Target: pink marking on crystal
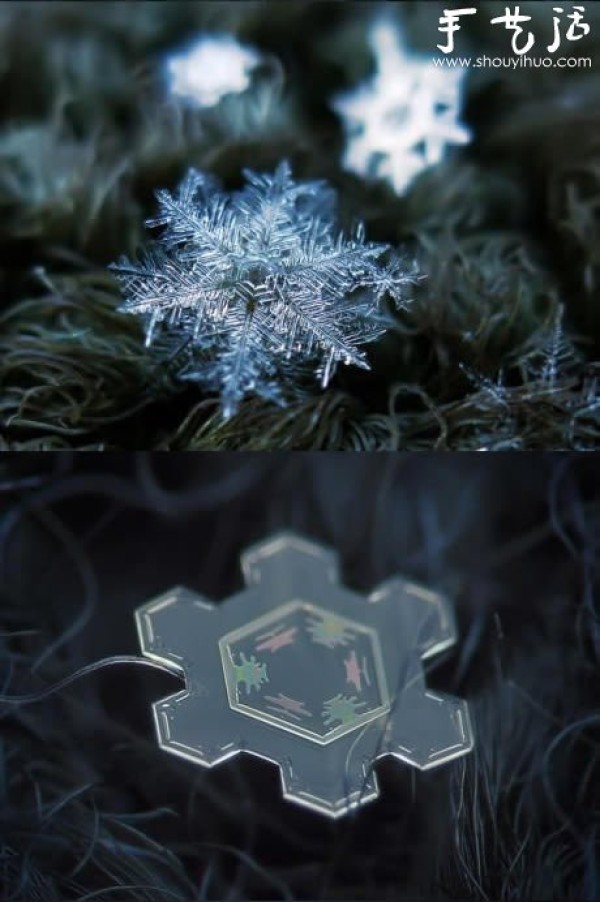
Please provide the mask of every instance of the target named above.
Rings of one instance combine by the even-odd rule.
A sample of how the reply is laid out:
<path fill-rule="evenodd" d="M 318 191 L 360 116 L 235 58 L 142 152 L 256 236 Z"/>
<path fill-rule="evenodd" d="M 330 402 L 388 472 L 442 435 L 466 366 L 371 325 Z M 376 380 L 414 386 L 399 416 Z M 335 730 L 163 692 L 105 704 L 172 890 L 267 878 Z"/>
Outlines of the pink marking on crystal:
<path fill-rule="evenodd" d="M 353 649 L 350 655 L 344 661 L 346 672 L 346 681 L 354 685 L 356 690 L 360 692 L 362 688 L 361 677 L 362 670 L 359 666 L 355 650 Z"/>
<path fill-rule="evenodd" d="M 296 635 L 298 628 L 294 626 L 274 634 L 275 635 L 266 634 L 256 637 L 260 640 L 263 639 L 265 640 L 254 646 L 257 651 L 268 650 L 273 653 L 283 647 L 295 642 Z"/>
<path fill-rule="evenodd" d="M 312 716 L 310 712 L 306 710 L 304 702 L 290 698 L 280 692 L 277 697 L 265 696 L 265 700 L 270 702 L 277 708 L 279 708 L 293 715 L 298 714 L 309 717 Z"/>

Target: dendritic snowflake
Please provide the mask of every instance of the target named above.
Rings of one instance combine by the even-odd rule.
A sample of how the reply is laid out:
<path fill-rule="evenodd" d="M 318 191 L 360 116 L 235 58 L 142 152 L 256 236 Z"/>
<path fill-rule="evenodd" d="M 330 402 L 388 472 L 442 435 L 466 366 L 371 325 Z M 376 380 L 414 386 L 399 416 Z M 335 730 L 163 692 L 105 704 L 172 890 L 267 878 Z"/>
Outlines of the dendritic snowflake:
<path fill-rule="evenodd" d="M 405 285 L 415 279 L 414 271 L 407 271 L 389 245 L 367 242 L 361 224 L 348 239 L 338 232 L 332 212 L 334 193 L 321 181 L 294 182 L 289 165 L 283 161 L 272 175 L 245 171 L 247 183 L 238 193 L 225 194 L 213 176 L 191 169 L 174 195 L 164 189 L 156 193 L 161 212 L 147 224 L 163 228 L 159 239 L 138 262 L 124 258 L 112 265 L 126 298 L 120 310 L 142 316 L 146 322 L 146 342 L 149 346 L 159 326 L 188 350 L 187 361 L 179 375 L 220 394 L 223 416 L 232 416 L 244 395 L 255 394 L 283 405 L 297 389 L 299 379 L 316 372 L 325 388 L 338 362 L 370 369 L 361 346 L 380 336 L 390 323 L 381 306 L 386 297 L 398 308 L 405 304 Z"/>
<path fill-rule="evenodd" d="M 378 18 L 372 26 L 369 37 L 376 64 L 376 71 L 373 77 L 353 90 L 334 98 L 331 106 L 343 119 L 347 135 L 347 144 L 343 162 L 344 168 L 361 176 L 387 179 L 399 195 L 405 191 L 416 176 L 427 168 L 441 162 L 447 144 L 466 144 L 470 138 L 469 130 L 459 122 L 462 83 L 466 69 L 437 67 L 430 58 L 410 53 L 405 47 L 396 26 L 386 18 Z"/>

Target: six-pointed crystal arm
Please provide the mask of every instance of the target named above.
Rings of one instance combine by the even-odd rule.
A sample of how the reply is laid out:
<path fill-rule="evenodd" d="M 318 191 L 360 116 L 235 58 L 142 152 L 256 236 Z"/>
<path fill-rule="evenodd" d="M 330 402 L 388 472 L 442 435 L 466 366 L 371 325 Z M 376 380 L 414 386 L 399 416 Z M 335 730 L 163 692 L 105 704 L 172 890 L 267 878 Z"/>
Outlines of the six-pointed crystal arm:
<path fill-rule="evenodd" d="M 356 806 L 377 798 L 379 794 L 378 781 L 373 765 L 381 751 L 381 729 L 374 728 L 373 724 L 368 724 L 355 733 L 351 733 L 336 742 L 335 746 L 320 747 L 307 745 L 301 756 L 285 758 L 279 765 L 284 797 L 334 818 L 340 817 Z"/>
<path fill-rule="evenodd" d="M 451 695 L 433 692 L 427 689 L 422 661 L 441 652 L 455 643 L 457 638 L 456 626 L 451 606 L 444 596 L 401 578 L 394 578 L 382 584 L 370 594 L 368 601 L 380 612 L 382 618 L 379 633 L 385 661 L 402 660 L 405 665 L 397 671 L 396 683 L 388 670 L 392 700 L 391 710 L 386 724 L 383 745 L 384 752 L 424 770 L 466 754 L 472 749 L 474 740 L 467 702 Z M 395 636 L 390 627 L 390 612 L 385 610 L 391 608 L 396 612 L 398 631 Z M 399 654 L 399 643 L 403 649 Z"/>
<path fill-rule="evenodd" d="M 149 602 L 136 611 L 136 621 L 141 648 L 144 655 L 160 663 L 166 664 L 185 679 L 187 688 L 152 705 L 160 747 L 187 759 L 210 767 L 239 752 L 240 745 L 234 740 L 239 732 L 235 724 L 233 714 L 228 707 L 222 679 L 218 640 L 223 628 L 218 608 L 187 588 L 177 587 Z M 198 729 L 198 716 L 201 716 L 202 728 Z"/>
<path fill-rule="evenodd" d="M 287 532 L 280 532 L 268 540 L 260 542 L 243 552 L 241 556 L 241 566 L 247 586 L 257 586 L 285 600 L 289 600 L 291 586 L 297 586 L 300 593 L 308 596 L 313 591 L 320 594 L 330 591 L 332 586 L 337 585 L 339 580 L 338 562 L 335 553 L 314 543 Z"/>
<path fill-rule="evenodd" d="M 400 577 L 394 577 L 382 583 L 370 593 L 368 600 L 371 604 L 393 606 L 398 613 L 400 632 L 403 637 L 403 647 L 416 650 L 422 659 L 435 655 L 454 644 L 457 639 L 456 623 L 451 605 L 443 595 Z M 390 614 L 384 613 L 384 617 Z"/>

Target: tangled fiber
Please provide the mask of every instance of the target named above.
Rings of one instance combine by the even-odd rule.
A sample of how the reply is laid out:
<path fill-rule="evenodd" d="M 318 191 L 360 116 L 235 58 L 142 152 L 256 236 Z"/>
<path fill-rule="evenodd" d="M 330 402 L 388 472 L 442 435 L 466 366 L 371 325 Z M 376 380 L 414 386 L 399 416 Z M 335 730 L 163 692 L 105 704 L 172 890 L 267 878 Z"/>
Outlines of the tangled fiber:
<path fill-rule="evenodd" d="M 594 454 L 392 455 L 305 454 L 79 455 L 5 454 L 0 467 L 0 557 L 2 596 L 0 607 L 0 878 L 4 900 L 111 900 L 374 899 L 593 900 L 599 897 L 600 735 L 600 636 L 598 603 L 600 499 L 600 458 Z M 280 528 L 292 529 L 338 550 L 344 583 L 361 592 L 397 572 L 448 593 L 456 608 L 461 640 L 428 675 L 428 685 L 469 699 L 477 742 L 472 754 L 428 773 L 386 759 L 377 766 L 382 796 L 359 811 L 333 823 L 282 800 L 276 768 L 242 755 L 209 771 L 161 751 L 155 741 L 150 704 L 181 687 L 177 679 L 140 662 L 132 613 L 140 603 L 178 583 L 219 601 L 242 586 L 237 559 L 246 546 Z"/>
<path fill-rule="evenodd" d="M 594 68 L 471 68 L 467 74 L 463 119 L 474 135 L 470 145 L 453 149 L 445 162 L 421 175 L 401 199 L 383 182 L 371 182 L 342 171 L 344 129 L 330 107 L 331 97 L 367 79 L 373 66 L 366 35 L 379 3 L 295 2 L 131 2 L 3 2 L 0 11 L 0 439 L 5 449 L 172 450 L 209 449 L 253 450 L 488 449 L 518 448 L 589 449 L 600 439 L 598 238 L 600 76 Z M 143 219 L 156 213 L 155 188 L 173 188 L 190 166 L 216 174 L 229 190 L 240 186 L 244 167 L 270 171 L 288 158 L 298 179 L 326 179 L 339 193 L 341 222 L 364 221 L 368 237 L 407 250 L 428 277 L 416 285 L 412 304 L 397 315 L 391 334 L 369 349 L 371 371 L 340 372 L 331 388 L 281 409 L 249 397 L 234 418 L 224 424 L 215 397 L 179 380 L 177 349 L 144 345 L 141 326 L 117 311 L 119 287 L 105 268 L 113 259 L 135 253 L 144 240 Z M 262 54 L 265 64 L 249 89 L 202 113 L 168 99 L 164 79 L 165 60 L 204 31 L 230 33 Z M 510 33 L 489 23 L 506 5 L 495 0 L 478 4 L 478 13 L 462 23 L 459 48 L 467 56 L 510 57 Z M 415 52 L 435 54 L 442 2 L 384 3 Z M 600 39 L 600 9 L 587 3 L 588 37 L 561 47 L 563 55 L 597 58 Z M 551 39 L 552 14 L 538 3 L 522 2 L 521 13 L 533 14 L 540 55 Z"/>

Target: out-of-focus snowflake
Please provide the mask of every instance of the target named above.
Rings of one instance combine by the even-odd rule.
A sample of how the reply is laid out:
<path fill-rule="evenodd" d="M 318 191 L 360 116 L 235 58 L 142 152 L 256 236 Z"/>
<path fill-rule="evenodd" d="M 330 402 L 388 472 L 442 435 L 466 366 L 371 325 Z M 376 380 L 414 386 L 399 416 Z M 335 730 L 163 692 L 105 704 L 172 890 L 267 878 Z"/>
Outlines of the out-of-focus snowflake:
<path fill-rule="evenodd" d="M 360 85 L 354 90 L 338 96 L 332 102 L 333 109 L 342 117 L 347 135 L 347 143 L 343 163 L 346 169 L 366 178 L 382 178 L 388 180 L 398 194 L 403 193 L 423 170 L 442 161 L 447 145 L 467 143 L 470 139 L 470 131 L 459 122 L 462 84 L 466 69 L 437 67 L 430 58 L 413 54 L 406 49 L 396 26 L 386 18 L 379 18 L 371 27 L 369 38 L 376 64 L 376 71 L 370 80 Z"/>
<path fill-rule="evenodd" d="M 283 161 L 272 175 L 245 170 L 246 186 L 228 196 L 213 176 L 191 169 L 174 195 L 164 189 L 157 193 L 161 213 L 146 224 L 163 228 L 160 238 L 138 263 L 123 258 L 113 266 L 125 296 L 121 310 L 143 316 L 146 321 L 146 342 L 149 346 L 158 325 L 181 344 L 188 344 L 189 358 L 179 375 L 221 395 L 223 416 L 233 415 L 242 397 L 253 393 L 281 404 L 298 391 L 298 380 L 316 372 L 325 388 L 339 362 L 370 369 L 361 345 L 380 337 L 390 323 L 381 303 L 387 296 L 397 309 L 405 305 L 404 286 L 415 279 L 414 270 L 405 270 L 388 244 L 366 242 L 362 224 L 347 238 L 337 230 L 333 213 L 334 193 L 321 181 L 294 182 L 289 165 Z"/>
<path fill-rule="evenodd" d="M 229 34 L 205 34 L 185 51 L 169 56 L 166 62 L 170 94 L 188 101 L 199 107 L 210 107 L 215 105 L 226 95 L 232 93 L 241 93 L 249 87 L 253 71 L 261 61 L 261 55 L 252 48 L 241 44 Z"/>

